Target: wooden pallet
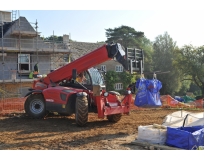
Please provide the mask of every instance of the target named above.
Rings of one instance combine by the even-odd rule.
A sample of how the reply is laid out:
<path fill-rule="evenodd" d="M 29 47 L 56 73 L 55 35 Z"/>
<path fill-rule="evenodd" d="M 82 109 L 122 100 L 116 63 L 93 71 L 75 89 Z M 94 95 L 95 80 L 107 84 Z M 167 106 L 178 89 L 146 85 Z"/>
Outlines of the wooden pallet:
<path fill-rule="evenodd" d="M 144 147 L 149 150 L 184 150 L 184 149 L 173 147 L 165 145 L 159 144 L 154 144 L 140 140 L 138 140 L 136 139 L 135 141 L 131 142 L 131 144 L 136 145 L 143 147 Z"/>

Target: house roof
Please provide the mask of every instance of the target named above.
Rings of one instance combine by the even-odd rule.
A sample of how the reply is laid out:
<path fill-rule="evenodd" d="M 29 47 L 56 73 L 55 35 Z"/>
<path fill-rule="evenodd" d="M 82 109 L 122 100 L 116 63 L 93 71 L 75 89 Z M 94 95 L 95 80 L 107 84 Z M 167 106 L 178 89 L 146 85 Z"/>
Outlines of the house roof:
<path fill-rule="evenodd" d="M 4 22 L 3 27 L 3 35 L 7 32 L 9 28 L 13 25 L 14 21 L 12 22 Z M 2 34 L 2 26 L 0 26 L 0 37 Z"/>
<path fill-rule="evenodd" d="M 79 58 L 85 55 L 86 54 L 91 52 L 100 47 L 104 45 L 106 43 L 100 42 L 101 43 L 96 43 L 80 42 L 70 42 L 71 51 L 72 50 L 74 51 L 71 54 L 71 60 L 74 60 Z"/>

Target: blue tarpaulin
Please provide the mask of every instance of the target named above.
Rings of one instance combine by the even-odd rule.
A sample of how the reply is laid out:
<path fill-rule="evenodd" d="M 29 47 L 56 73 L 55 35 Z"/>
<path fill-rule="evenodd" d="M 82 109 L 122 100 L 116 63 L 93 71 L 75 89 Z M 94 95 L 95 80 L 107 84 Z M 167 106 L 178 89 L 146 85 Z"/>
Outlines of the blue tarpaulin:
<path fill-rule="evenodd" d="M 137 80 L 136 85 L 137 90 L 138 88 L 134 103 L 136 106 L 144 106 L 148 104 L 147 95 L 146 79 L 142 78 L 141 78 Z"/>
<path fill-rule="evenodd" d="M 156 79 L 149 80 L 144 78 L 141 78 L 137 80 L 136 84 L 137 92 L 134 103 L 137 107 L 153 108 L 160 107 L 162 104 L 160 98 L 159 90 L 162 88 L 162 85 L 160 81 Z"/>
<path fill-rule="evenodd" d="M 167 132 L 166 145 L 172 146 L 173 147 L 177 147 L 182 149 L 191 150 L 195 150 L 200 146 L 204 146 L 204 126 L 193 126 L 191 127 L 181 127 L 177 128 L 167 127 Z"/>
<path fill-rule="evenodd" d="M 180 102 L 184 102 L 184 99 L 178 96 L 176 96 L 173 98 Z"/>

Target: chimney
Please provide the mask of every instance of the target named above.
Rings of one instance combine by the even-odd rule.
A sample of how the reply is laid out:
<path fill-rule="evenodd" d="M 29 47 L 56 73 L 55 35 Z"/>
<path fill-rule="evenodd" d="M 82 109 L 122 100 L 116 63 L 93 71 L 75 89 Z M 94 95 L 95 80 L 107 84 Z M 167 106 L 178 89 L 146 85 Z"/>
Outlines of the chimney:
<path fill-rule="evenodd" d="M 65 35 L 67 34 L 63 35 L 63 43 L 69 43 L 69 35 Z"/>
<path fill-rule="evenodd" d="M 11 22 L 11 12 L 7 11 L 1 11 L 0 9 L 0 25 L 2 21 L 3 23 L 6 22 Z"/>

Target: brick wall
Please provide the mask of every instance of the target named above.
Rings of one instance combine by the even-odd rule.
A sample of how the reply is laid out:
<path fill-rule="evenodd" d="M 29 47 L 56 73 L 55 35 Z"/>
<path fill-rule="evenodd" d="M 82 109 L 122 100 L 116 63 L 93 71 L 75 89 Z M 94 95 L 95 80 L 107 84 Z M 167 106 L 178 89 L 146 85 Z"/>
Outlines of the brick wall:
<path fill-rule="evenodd" d="M 18 83 L 14 82 L 12 83 L 0 83 L 0 98 L 5 97 L 5 98 L 10 97 L 21 97 L 25 96 L 26 93 L 28 93 L 28 88 L 32 88 L 33 82 L 24 82 Z"/>

